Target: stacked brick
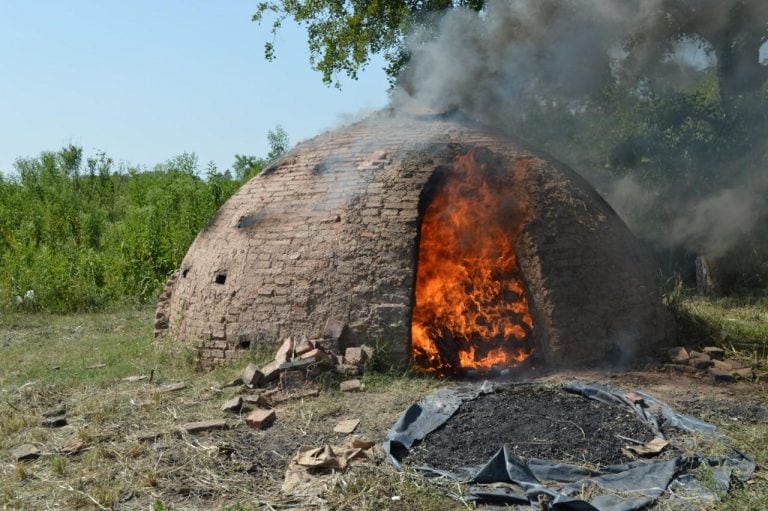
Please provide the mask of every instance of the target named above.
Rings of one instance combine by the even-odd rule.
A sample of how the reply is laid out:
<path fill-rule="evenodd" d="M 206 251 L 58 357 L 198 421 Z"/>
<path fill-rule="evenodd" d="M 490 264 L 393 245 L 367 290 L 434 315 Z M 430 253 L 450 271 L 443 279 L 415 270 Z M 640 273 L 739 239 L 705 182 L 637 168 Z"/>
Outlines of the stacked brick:
<path fill-rule="evenodd" d="M 516 196 L 522 193 L 534 211 L 516 247 L 534 316 L 537 357 L 549 366 L 582 367 L 622 363 L 644 356 L 665 343 L 668 322 L 645 255 L 620 219 L 586 182 L 566 167 L 535 155 L 520 143 L 455 120 L 384 111 L 354 125 L 331 131 L 301 144 L 242 187 L 219 211 L 197 238 L 181 264 L 178 277 L 169 283 L 158 306 L 158 340 L 166 334 L 194 343 L 204 363 L 226 360 L 257 345 L 278 342 L 291 334 L 316 339 L 330 317 L 348 325 L 348 346 L 390 344 L 395 361 L 407 363 L 421 215 L 429 199 L 429 184 L 439 166 L 451 165 L 457 156 L 478 148 L 491 153 L 502 163 L 497 171 L 511 174 Z"/>

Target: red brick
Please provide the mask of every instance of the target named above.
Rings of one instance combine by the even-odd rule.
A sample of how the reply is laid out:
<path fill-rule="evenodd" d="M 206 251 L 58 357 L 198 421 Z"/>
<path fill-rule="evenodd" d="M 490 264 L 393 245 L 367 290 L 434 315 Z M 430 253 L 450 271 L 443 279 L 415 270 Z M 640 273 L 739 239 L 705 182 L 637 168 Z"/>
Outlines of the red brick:
<path fill-rule="evenodd" d="M 276 419 L 276 415 L 274 410 L 257 409 L 250 413 L 245 420 L 249 426 L 258 429 L 266 429 L 274 423 Z"/>
<path fill-rule="evenodd" d="M 282 363 L 288 362 L 293 358 L 294 340 L 292 337 L 287 337 L 283 342 L 278 350 L 275 355 L 275 362 Z"/>

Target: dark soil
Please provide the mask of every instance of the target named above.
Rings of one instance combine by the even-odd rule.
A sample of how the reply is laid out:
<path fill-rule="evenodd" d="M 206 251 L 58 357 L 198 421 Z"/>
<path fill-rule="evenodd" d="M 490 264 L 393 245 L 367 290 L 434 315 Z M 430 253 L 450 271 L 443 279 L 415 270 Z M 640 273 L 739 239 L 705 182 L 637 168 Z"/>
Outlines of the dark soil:
<path fill-rule="evenodd" d="M 413 466 L 426 465 L 439 469 L 454 470 L 464 466 L 484 465 L 504 443 L 517 456 L 580 464 L 607 465 L 628 461 L 621 449 L 629 443 L 616 436 L 620 435 L 644 442 L 653 439 L 653 433 L 627 409 L 605 404 L 559 389 L 546 389 L 534 386 L 518 385 L 493 394 L 481 396 L 474 400 L 465 402 L 452 418 L 440 428 L 432 433 L 407 456 L 406 463 Z"/>

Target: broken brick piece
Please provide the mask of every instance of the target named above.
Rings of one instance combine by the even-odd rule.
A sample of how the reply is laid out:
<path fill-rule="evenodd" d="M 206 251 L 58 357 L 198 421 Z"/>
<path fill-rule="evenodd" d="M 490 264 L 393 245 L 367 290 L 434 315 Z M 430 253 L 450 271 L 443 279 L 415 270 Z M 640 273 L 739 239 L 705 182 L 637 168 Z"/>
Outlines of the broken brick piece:
<path fill-rule="evenodd" d="M 315 342 L 308 340 L 304 340 L 295 345 L 294 351 L 295 355 L 300 356 L 315 349 L 316 349 Z"/>
<path fill-rule="evenodd" d="M 280 379 L 279 388 L 283 390 L 293 390 L 302 387 L 306 381 L 306 377 L 303 370 L 286 370 L 280 374 Z"/>
<path fill-rule="evenodd" d="M 688 365 L 697 369 L 706 370 L 712 366 L 713 364 L 712 360 L 708 357 L 693 357 L 688 360 Z"/>
<path fill-rule="evenodd" d="M 340 320 L 332 318 L 329 318 L 326 322 L 323 331 L 323 338 L 327 338 L 337 340 L 341 340 L 347 332 L 347 324 Z"/>
<path fill-rule="evenodd" d="M 349 380 L 341 382 L 340 387 L 341 392 L 351 392 L 358 391 L 362 389 L 362 383 L 357 379 L 352 379 L 354 380 Z"/>
<path fill-rule="evenodd" d="M 174 383 L 158 386 L 153 392 L 159 393 L 163 393 L 174 392 L 185 389 L 187 386 L 187 384 L 183 382 Z"/>
<path fill-rule="evenodd" d="M 369 360 L 373 357 L 374 353 L 374 349 L 370 346 L 364 344 L 360 346 L 360 349 L 365 353 L 367 361 L 368 360 Z"/>
<path fill-rule="evenodd" d="M 221 410 L 225 412 L 236 412 L 240 410 L 243 402 L 242 397 L 238 396 L 228 400 L 221 405 Z"/>
<path fill-rule="evenodd" d="M 277 379 L 279 375 L 280 371 L 280 366 L 281 364 L 276 361 L 273 361 L 268 364 L 260 369 L 260 371 L 263 375 L 260 382 L 261 386 Z"/>
<path fill-rule="evenodd" d="M 344 360 L 345 364 L 354 365 L 362 365 L 367 359 L 367 354 L 359 347 L 350 347 L 345 350 Z"/>
<path fill-rule="evenodd" d="M 360 375 L 360 368 L 356 365 L 340 364 L 335 366 L 335 370 L 340 374 L 347 376 L 356 376 Z"/>
<path fill-rule="evenodd" d="M 10 454 L 15 461 L 21 461 L 34 459 L 40 457 L 40 450 L 32 444 L 24 444 L 22 445 L 10 450 Z"/>
<path fill-rule="evenodd" d="M 316 348 L 301 355 L 301 359 L 315 358 L 318 361 L 323 360 L 327 360 L 331 357 L 322 350 Z"/>
<path fill-rule="evenodd" d="M 723 348 L 711 346 L 703 348 L 703 352 L 708 355 L 711 359 L 720 361 L 724 360 L 725 356 L 725 351 Z"/>
<path fill-rule="evenodd" d="M 690 358 L 690 354 L 688 352 L 684 347 L 678 346 L 679 347 L 674 347 L 668 350 L 667 354 L 671 362 L 678 364 L 686 364 Z"/>
<path fill-rule="evenodd" d="M 251 427 L 258 429 L 265 429 L 272 425 L 276 419 L 276 415 L 274 410 L 269 410 L 257 409 L 250 413 L 245 419 L 247 424 Z"/>
<path fill-rule="evenodd" d="M 708 371 L 713 378 L 715 382 L 728 383 L 732 383 L 736 381 L 735 377 L 730 370 L 726 369 L 722 369 L 715 367 L 711 367 Z"/>
<path fill-rule="evenodd" d="M 646 404 L 643 397 L 633 392 L 629 392 L 623 396 L 634 404 L 636 404 L 642 407 L 646 407 Z"/>
<path fill-rule="evenodd" d="M 293 358 L 293 352 L 295 343 L 293 337 L 287 337 L 283 342 L 277 352 L 276 352 L 274 360 L 280 364 L 291 361 Z"/>
<path fill-rule="evenodd" d="M 214 419 L 212 420 L 198 421 L 184 424 L 179 428 L 180 430 L 190 434 L 198 433 L 212 430 L 225 429 L 227 428 L 227 424 L 225 420 L 219 419 Z"/>
<path fill-rule="evenodd" d="M 337 433 L 347 434 L 351 434 L 356 429 L 360 422 L 360 419 L 351 419 L 347 420 L 342 420 L 334 427 L 333 431 Z"/>
<path fill-rule="evenodd" d="M 62 427 L 67 425 L 67 421 L 66 416 L 62 415 L 58 416 L 52 417 L 47 417 L 42 421 L 41 425 L 45 427 L 53 428 L 57 428 Z"/>
<path fill-rule="evenodd" d="M 255 364 L 249 363 L 244 370 L 240 378 L 242 381 L 242 383 L 248 386 L 257 386 L 262 378 L 263 374 Z"/>
<path fill-rule="evenodd" d="M 61 452 L 68 455 L 71 455 L 79 453 L 87 447 L 86 443 L 81 440 L 77 438 L 73 438 L 62 447 Z"/>

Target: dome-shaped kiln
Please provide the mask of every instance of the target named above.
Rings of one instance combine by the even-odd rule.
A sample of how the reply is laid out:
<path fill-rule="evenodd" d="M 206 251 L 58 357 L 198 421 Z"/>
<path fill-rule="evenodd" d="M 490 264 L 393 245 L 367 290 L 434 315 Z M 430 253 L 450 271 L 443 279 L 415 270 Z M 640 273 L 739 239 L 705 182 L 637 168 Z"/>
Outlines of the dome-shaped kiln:
<path fill-rule="evenodd" d="M 524 359 L 553 368 L 607 366 L 649 353 L 665 340 L 667 322 L 651 269 L 636 241 L 618 216 L 581 177 L 562 165 L 535 154 L 521 144 L 468 123 L 440 116 L 418 117 L 384 111 L 364 121 L 326 133 L 301 144 L 239 190 L 219 211 L 193 243 L 176 277 L 169 282 L 158 306 L 157 333 L 196 342 L 202 361 L 224 360 L 257 343 L 277 342 L 287 335 L 317 336 L 329 318 L 349 324 L 349 343 L 388 343 L 402 361 L 411 357 L 418 367 L 449 372 L 469 367 L 514 366 Z"/>

